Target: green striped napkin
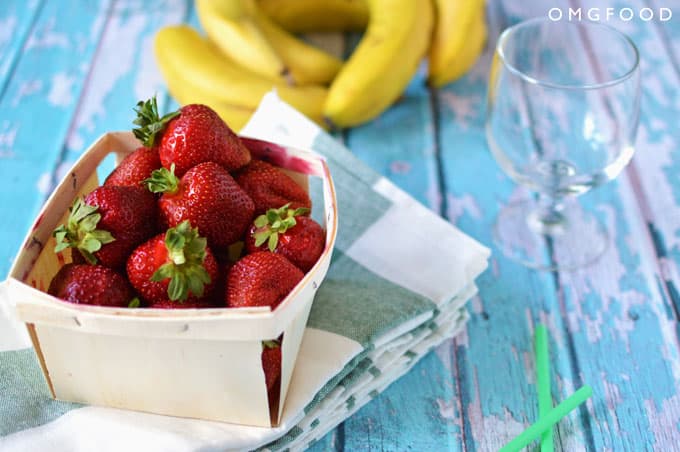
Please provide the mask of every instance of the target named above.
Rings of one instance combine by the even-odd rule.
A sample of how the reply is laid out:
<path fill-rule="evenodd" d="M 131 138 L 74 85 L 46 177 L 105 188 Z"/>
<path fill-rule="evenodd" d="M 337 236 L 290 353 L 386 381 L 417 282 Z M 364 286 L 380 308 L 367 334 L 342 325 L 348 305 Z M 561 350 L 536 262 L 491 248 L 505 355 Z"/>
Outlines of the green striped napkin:
<path fill-rule="evenodd" d="M 376 396 L 407 371 L 431 349 L 460 331 L 468 317 L 463 304 L 477 292 L 474 280 L 487 266 L 488 250 L 428 210 L 384 178 L 369 170 L 341 145 L 272 93 L 266 96 L 242 134 L 315 151 L 326 157 L 335 183 L 338 201 L 339 230 L 331 268 L 316 296 L 296 365 L 280 426 L 273 429 L 256 428 L 52 401 L 22 325 L 13 318 L 12 300 L 0 300 L 0 450 L 136 450 L 155 451 L 281 449 L 297 450 L 307 447 Z"/>

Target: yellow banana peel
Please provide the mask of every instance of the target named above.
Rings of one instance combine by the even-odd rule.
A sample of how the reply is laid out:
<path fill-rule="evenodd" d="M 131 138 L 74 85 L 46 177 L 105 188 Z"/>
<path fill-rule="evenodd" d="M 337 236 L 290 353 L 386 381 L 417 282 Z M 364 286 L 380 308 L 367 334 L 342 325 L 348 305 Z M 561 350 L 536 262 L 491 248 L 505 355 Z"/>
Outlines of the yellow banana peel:
<path fill-rule="evenodd" d="M 259 0 L 258 4 L 264 13 L 285 29 L 292 32 L 329 31 L 359 31 L 365 29 L 369 20 L 369 12 L 366 0 Z M 419 3 L 423 0 L 411 0 L 415 3 Z"/>
<path fill-rule="evenodd" d="M 291 77 L 296 84 L 302 84 L 317 83 L 321 84 L 328 83 L 336 76 L 343 64 L 342 60 L 326 52 L 303 41 L 282 28 L 262 12 L 258 10 L 254 16 L 256 24 L 260 27 L 263 34 L 280 57 L 289 71 Z"/>
<path fill-rule="evenodd" d="M 391 105 L 402 93 L 416 72 L 419 64 L 428 49 L 433 23 L 433 11 L 431 3 L 409 0 L 369 0 L 370 23 L 358 46 L 331 85 L 324 110 L 325 117 L 337 126 L 346 127 L 356 125 L 373 119 Z"/>
<path fill-rule="evenodd" d="M 487 31 L 484 13 L 484 0 L 434 0 L 436 15 L 436 24 L 429 52 L 429 68 L 428 81 L 432 87 L 440 87 L 459 78 L 467 72 L 474 64 L 483 51 L 487 36 Z"/>
<path fill-rule="evenodd" d="M 254 0 L 224 0 L 220 1 L 212 0 L 196 0 L 195 5 L 198 16 L 202 26 L 212 41 L 220 48 L 223 53 L 242 66 L 264 76 L 273 77 L 285 75 L 287 70 L 283 62 L 255 22 L 253 16 Z"/>
<path fill-rule="evenodd" d="M 193 89 L 198 89 L 225 104 L 252 109 L 256 108 L 264 94 L 275 88 L 279 96 L 306 115 L 316 120 L 322 117 L 323 107 L 327 94 L 327 88 L 315 85 L 309 85 L 296 87 L 290 86 L 280 78 L 274 80 L 263 77 L 248 70 L 231 61 L 224 55 L 209 41 L 201 36 L 191 27 L 184 25 L 164 27 L 157 33 L 154 48 L 156 59 L 161 71 L 169 85 L 186 85 L 189 80 Z"/>

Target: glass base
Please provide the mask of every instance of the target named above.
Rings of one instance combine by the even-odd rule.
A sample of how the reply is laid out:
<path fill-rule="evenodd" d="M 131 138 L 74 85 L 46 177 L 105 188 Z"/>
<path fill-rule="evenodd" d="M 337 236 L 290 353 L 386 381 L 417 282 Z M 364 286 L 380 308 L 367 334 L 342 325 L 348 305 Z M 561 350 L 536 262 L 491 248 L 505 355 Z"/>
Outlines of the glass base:
<path fill-rule="evenodd" d="M 497 247 L 509 258 L 531 268 L 550 271 L 578 269 L 594 263 L 606 251 L 609 241 L 607 232 L 595 217 L 586 213 L 575 202 L 559 212 L 559 221 L 541 222 L 538 215 L 538 206 L 535 201 L 529 200 L 506 205 L 500 212 L 494 225 L 493 238 Z"/>

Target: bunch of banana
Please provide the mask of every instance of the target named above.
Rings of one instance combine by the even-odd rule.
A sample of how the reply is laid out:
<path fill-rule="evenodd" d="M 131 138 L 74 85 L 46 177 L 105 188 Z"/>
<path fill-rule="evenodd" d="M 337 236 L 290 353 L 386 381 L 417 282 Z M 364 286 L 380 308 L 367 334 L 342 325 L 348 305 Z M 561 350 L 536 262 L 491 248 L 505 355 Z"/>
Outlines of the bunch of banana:
<path fill-rule="evenodd" d="M 428 81 L 431 86 L 440 87 L 461 77 L 472 67 L 483 50 L 486 42 L 487 32 L 484 12 L 485 8 L 485 0 L 434 0 L 437 19 L 437 26 L 433 35 L 429 53 L 429 68 Z"/>
<path fill-rule="evenodd" d="M 166 81 L 171 94 L 182 104 L 197 102 L 220 108 L 225 114 L 224 120 L 231 125 L 231 116 L 239 116 L 235 122 L 242 123 L 242 118 L 248 113 L 254 111 L 264 94 L 275 87 L 280 97 L 314 120 L 321 122 L 327 89 L 317 85 L 291 86 L 283 79 L 274 77 L 266 78 L 230 61 L 213 43 L 201 36 L 193 29 L 184 25 L 165 27 L 158 32 L 155 39 L 155 54 L 160 70 Z"/>
<path fill-rule="evenodd" d="M 295 84 L 328 83 L 333 79 L 342 65 L 342 60 L 306 43 L 281 27 L 264 14 L 254 0 L 196 0 L 195 5 L 201 24 L 210 38 L 227 56 L 240 65 L 262 75 L 274 77 L 282 76 L 292 80 Z"/>
<path fill-rule="evenodd" d="M 369 20 L 369 10 L 366 0 L 259 0 L 258 4 L 263 12 L 288 31 L 299 33 L 318 31 L 361 31 L 367 27 Z M 416 0 L 413 2 L 418 3 L 424 0 Z"/>
<path fill-rule="evenodd" d="M 171 93 L 182 104 L 198 102 L 210 105 L 235 129 L 240 129 L 266 92 L 274 88 L 283 99 L 314 120 L 344 127 L 356 125 L 373 119 L 391 105 L 402 93 L 414 75 L 422 59 L 429 56 L 428 82 L 437 88 L 461 76 L 472 66 L 483 49 L 487 37 L 483 0 L 195 0 L 196 11 L 208 39 L 186 26 L 166 27 L 157 34 L 155 45 L 156 58 Z M 357 47 L 346 62 L 298 38 L 293 33 L 313 31 L 342 31 L 366 30 Z"/>
<path fill-rule="evenodd" d="M 343 127 L 356 125 L 367 121 L 377 116 L 399 97 L 415 74 L 421 60 L 428 48 L 433 25 L 433 9 L 430 1 L 397 0 L 367 0 L 370 18 L 368 27 L 362 39 L 331 85 L 324 109 L 324 116 L 334 124 Z"/>

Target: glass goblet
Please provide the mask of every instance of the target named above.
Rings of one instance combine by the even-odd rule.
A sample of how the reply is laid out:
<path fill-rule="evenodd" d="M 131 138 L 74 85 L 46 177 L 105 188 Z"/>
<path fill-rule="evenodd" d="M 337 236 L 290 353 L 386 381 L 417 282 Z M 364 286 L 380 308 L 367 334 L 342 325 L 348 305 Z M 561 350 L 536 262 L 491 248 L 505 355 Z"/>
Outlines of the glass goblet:
<path fill-rule="evenodd" d="M 494 240 L 504 254 L 530 267 L 550 270 L 579 268 L 595 261 L 606 249 L 608 242 L 606 231 L 594 217 L 583 211 L 574 200 L 577 196 L 616 177 L 632 158 L 639 115 L 640 93 L 639 57 L 637 48 L 627 36 L 607 25 L 591 22 L 558 22 L 537 18 L 520 23 L 505 30 L 499 38 L 490 73 L 487 102 L 486 135 L 491 152 L 502 169 L 512 180 L 537 194 L 531 199 L 512 203 L 502 208 L 494 226 Z"/>

